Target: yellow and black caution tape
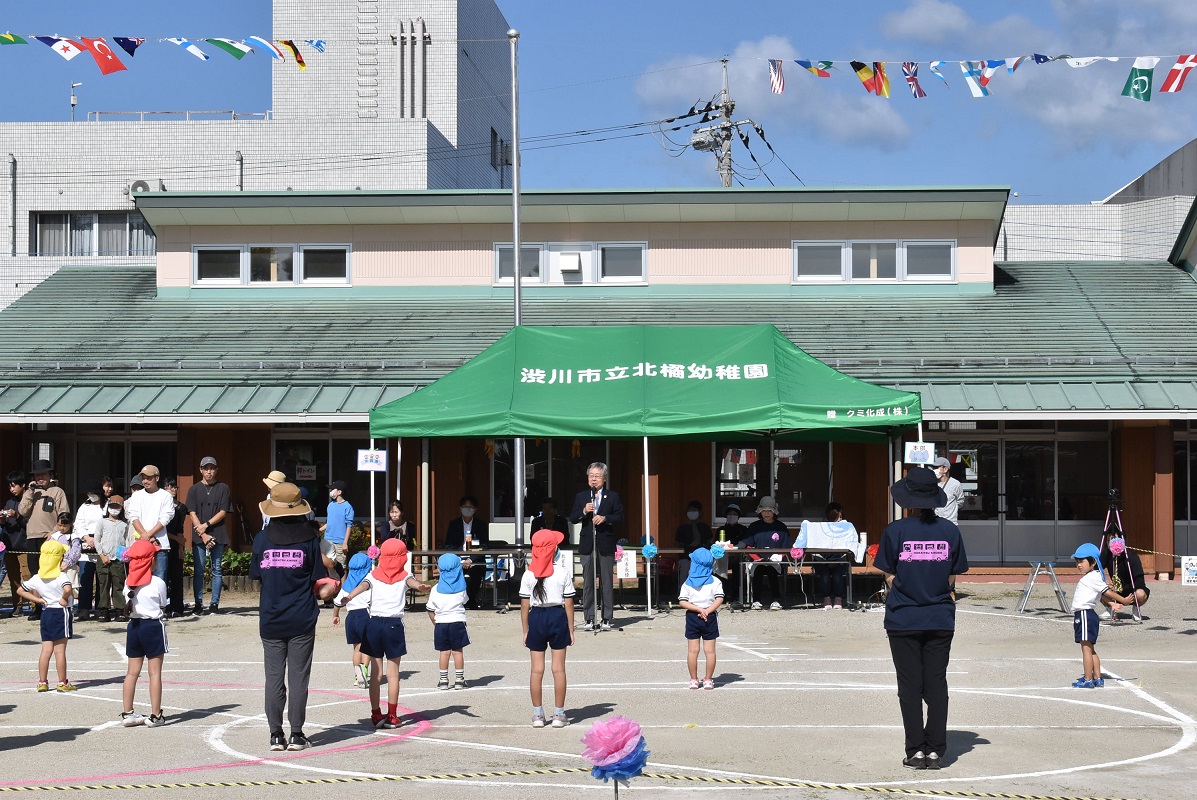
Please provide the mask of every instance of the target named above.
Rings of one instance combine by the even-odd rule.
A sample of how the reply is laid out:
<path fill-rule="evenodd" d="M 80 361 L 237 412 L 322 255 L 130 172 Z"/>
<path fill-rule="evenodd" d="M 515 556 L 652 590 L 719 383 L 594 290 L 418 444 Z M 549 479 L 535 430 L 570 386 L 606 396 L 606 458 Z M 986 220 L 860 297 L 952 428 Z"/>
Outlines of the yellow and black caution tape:
<path fill-rule="evenodd" d="M 1127 549 L 1140 553 L 1158 555 L 1169 557 L 1176 559 L 1183 558 L 1183 556 L 1176 554 L 1134 547 L 1128 545 Z"/>
<path fill-rule="evenodd" d="M 547 776 L 589 773 L 589 768 L 557 768 L 549 769 L 496 771 L 472 773 L 445 773 L 420 775 L 335 777 L 245 781 L 219 781 L 143 784 L 96 784 L 0 786 L 0 793 L 57 791 L 154 790 L 200 788 L 257 788 L 366 783 L 470 780 L 516 777 Z M 847 785 L 799 781 L 643 773 L 641 777 L 647 779 L 769 788 L 800 788 L 942 798 L 982 798 L 996 800 L 1118 800 L 1113 798 L 1106 798 L 902 788 L 883 786 Z"/>

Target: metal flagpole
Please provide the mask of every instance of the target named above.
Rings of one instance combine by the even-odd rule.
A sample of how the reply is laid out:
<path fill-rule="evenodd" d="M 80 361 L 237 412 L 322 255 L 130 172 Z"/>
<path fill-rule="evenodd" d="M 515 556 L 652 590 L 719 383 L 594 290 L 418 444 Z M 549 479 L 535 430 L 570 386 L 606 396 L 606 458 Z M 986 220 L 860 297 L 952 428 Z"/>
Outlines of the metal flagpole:
<path fill-rule="evenodd" d="M 518 82 L 518 41 L 521 33 L 512 27 L 507 33 L 510 44 L 512 91 L 512 180 L 513 248 L 514 323 L 517 328 L 522 324 L 521 289 L 522 251 L 520 224 L 520 188 L 521 184 L 520 165 L 519 101 Z M 518 549 L 524 546 L 524 522 L 525 466 L 526 462 L 525 441 L 521 436 L 514 439 L 514 492 L 515 544 Z"/>
<path fill-rule="evenodd" d="M 649 466 L 648 437 L 644 435 L 643 440 L 644 501 L 645 540 L 646 544 L 653 542 L 651 534 L 651 517 L 649 493 L 650 489 Z M 649 617 L 653 616 L 655 608 L 652 598 L 652 581 L 649 561 L 646 558 L 645 565 L 646 589 L 646 610 Z"/>

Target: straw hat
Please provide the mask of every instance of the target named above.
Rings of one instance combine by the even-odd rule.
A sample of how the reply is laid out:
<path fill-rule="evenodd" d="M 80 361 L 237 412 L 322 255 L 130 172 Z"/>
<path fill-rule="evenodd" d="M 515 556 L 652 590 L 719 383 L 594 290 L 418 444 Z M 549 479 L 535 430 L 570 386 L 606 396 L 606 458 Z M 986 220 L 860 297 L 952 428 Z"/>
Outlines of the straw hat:
<path fill-rule="evenodd" d="M 291 483 L 281 482 L 271 488 L 270 499 L 260 502 L 259 507 L 263 515 L 268 518 L 290 516 L 299 516 L 308 514 L 311 510 L 307 501 L 302 498 L 299 487 Z"/>

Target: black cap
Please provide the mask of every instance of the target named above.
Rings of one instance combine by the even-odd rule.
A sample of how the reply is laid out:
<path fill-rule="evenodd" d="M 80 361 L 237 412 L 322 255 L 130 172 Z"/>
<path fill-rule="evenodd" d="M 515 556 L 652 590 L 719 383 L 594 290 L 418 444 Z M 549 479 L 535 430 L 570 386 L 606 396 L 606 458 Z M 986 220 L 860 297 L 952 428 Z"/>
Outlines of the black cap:
<path fill-rule="evenodd" d="M 341 480 L 337 480 L 329 484 L 329 489 L 339 490 L 343 492 L 347 491 L 348 487 L 347 483 Z"/>

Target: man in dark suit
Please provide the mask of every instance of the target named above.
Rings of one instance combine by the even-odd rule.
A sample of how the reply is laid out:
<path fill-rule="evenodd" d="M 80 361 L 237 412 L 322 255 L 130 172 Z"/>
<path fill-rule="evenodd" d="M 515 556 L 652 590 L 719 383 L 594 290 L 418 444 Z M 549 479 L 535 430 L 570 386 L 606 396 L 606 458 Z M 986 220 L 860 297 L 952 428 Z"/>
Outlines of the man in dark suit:
<path fill-rule="evenodd" d="M 610 631 L 613 615 L 613 580 L 614 556 L 617 540 L 614 526 L 624 521 L 624 510 L 618 494 L 606 487 L 610 471 L 605 463 L 594 462 L 587 469 L 588 488 L 577 494 L 569 519 L 572 523 L 582 523 L 579 546 L 584 576 L 584 618 L 586 626 Z M 595 583 L 596 571 L 602 591 L 602 611 L 601 624 L 595 617 Z"/>
<path fill-rule="evenodd" d="M 473 496 L 462 496 L 459 502 L 460 516 L 449 522 L 442 549 L 452 551 L 462 552 L 463 564 L 470 607 L 479 608 L 481 603 L 481 585 L 486 573 L 485 559 L 481 557 L 476 565 L 463 553 L 470 550 L 486 549 L 490 547 L 487 521 L 476 517 L 478 502 Z"/>

